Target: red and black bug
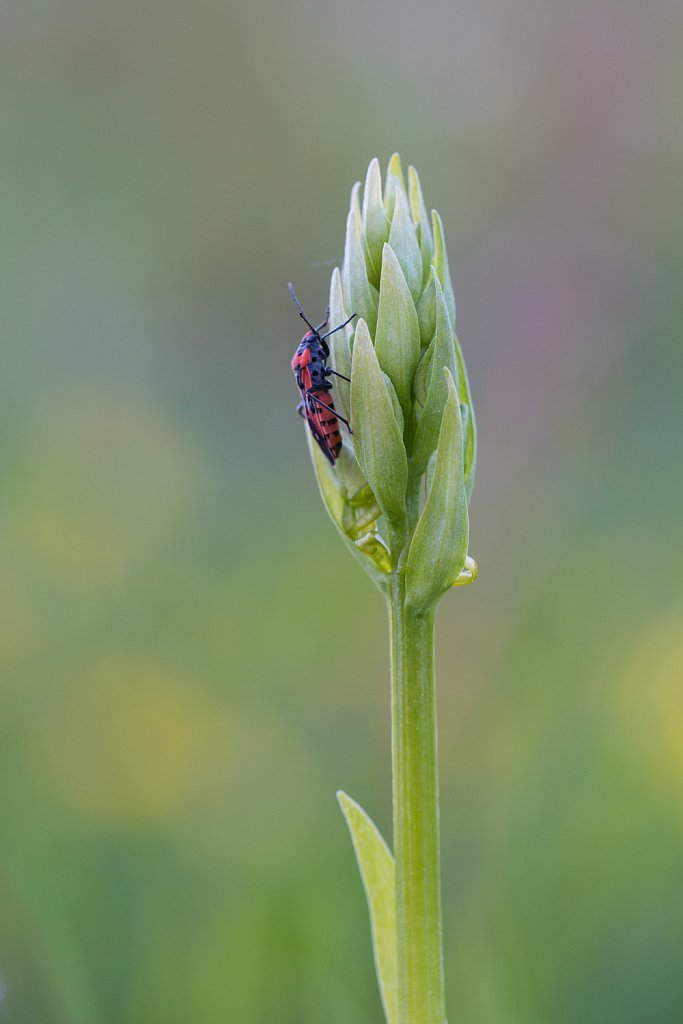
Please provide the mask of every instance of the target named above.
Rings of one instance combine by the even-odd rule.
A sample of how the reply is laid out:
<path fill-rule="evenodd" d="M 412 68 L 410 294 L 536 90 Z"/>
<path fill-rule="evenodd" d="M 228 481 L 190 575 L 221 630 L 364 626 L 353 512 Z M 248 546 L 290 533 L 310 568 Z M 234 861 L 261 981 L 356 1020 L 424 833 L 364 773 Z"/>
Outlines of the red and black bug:
<path fill-rule="evenodd" d="M 344 323 L 321 335 L 320 331 L 327 327 L 329 310 L 324 321 L 317 328 L 310 324 L 290 282 L 288 289 L 301 317 L 309 328 L 299 344 L 291 363 L 301 398 L 296 410 L 305 418 L 317 444 L 332 464 L 336 461 L 342 446 L 339 424 L 340 419 L 350 431 L 349 422 L 336 411 L 331 393 L 332 386 L 328 378 L 333 375 L 349 380 L 326 364 L 331 352 L 326 340 L 332 334 L 346 326 L 356 314 L 351 315 Z"/>

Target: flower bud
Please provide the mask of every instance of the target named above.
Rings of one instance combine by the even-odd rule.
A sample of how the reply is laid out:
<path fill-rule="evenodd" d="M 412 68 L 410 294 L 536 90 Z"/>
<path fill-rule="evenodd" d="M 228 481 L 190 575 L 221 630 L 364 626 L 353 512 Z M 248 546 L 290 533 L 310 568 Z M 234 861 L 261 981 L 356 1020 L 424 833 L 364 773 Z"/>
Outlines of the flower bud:
<path fill-rule="evenodd" d="M 323 501 L 346 544 L 383 590 L 393 572 L 405 572 L 407 602 L 416 610 L 431 608 L 448 588 L 475 580 L 477 565 L 468 554 L 468 504 L 472 491 L 476 459 L 476 427 L 467 373 L 455 329 L 455 303 L 441 218 L 434 210 L 429 218 L 417 172 L 410 167 L 407 190 L 398 154 L 389 161 L 384 189 L 377 159 L 369 164 L 361 200 L 360 182 L 352 189 L 342 267 L 333 272 L 330 290 L 330 330 L 356 314 L 355 321 L 330 336 L 330 364 L 341 376 L 333 379 L 339 409 L 349 418 L 352 430 L 333 466 L 308 439 Z"/>

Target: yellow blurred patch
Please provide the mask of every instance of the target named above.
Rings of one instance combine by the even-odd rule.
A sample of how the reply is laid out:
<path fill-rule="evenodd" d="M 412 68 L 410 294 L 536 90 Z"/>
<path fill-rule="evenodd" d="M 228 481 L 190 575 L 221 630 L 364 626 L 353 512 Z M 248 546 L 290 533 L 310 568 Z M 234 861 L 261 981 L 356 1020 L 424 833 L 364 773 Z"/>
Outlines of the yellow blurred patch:
<path fill-rule="evenodd" d="M 147 392 L 120 387 L 110 381 L 82 382 L 76 392 L 62 392 L 43 411 L 26 436 L 12 473 L 13 502 L 4 506 L 5 530 L 12 546 L 39 576 L 103 592 L 109 584 L 119 584 L 141 560 L 173 541 L 195 507 L 204 475 L 203 461 L 178 422 Z"/>
<path fill-rule="evenodd" d="M 683 788 L 683 610 L 649 625 L 638 637 L 628 656 L 623 679 L 616 689 L 618 708 L 627 717 L 627 727 L 634 744 L 657 774 L 663 776 L 665 781 Z"/>
<path fill-rule="evenodd" d="M 205 766 L 217 742 L 223 743 L 221 717 L 189 680 L 178 679 L 152 663 L 115 655 L 78 681 L 50 715 L 42 718 L 39 737 L 32 736 L 32 750 L 39 750 L 40 788 L 47 788 L 79 815 L 105 823 L 127 826 L 166 822 L 187 806 L 202 784 Z"/>

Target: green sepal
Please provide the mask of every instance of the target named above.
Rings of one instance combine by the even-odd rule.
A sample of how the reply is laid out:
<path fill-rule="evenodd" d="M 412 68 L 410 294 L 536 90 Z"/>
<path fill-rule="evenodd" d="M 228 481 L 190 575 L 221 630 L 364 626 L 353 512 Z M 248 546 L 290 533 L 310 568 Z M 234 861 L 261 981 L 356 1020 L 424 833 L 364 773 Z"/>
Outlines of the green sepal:
<path fill-rule="evenodd" d="M 375 350 L 379 364 L 391 379 L 406 417 L 410 415 L 412 386 L 413 379 L 420 355 L 420 336 L 416 311 L 406 279 L 397 256 L 389 244 L 384 244 L 382 259 L 382 269 L 377 328 L 375 336 Z"/>
<path fill-rule="evenodd" d="M 414 303 L 417 303 L 422 291 L 423 269 L 422 258 L 414 226 L 411 219 L 407 200 L 403 192 L 399 190 L 396 194 L 395 204 L 389 236 L 389 243 L 402 269 Z"/>
<path fill-rule="evenodd" d="M 396 530 L 403 528 L 406 513 L 405 502 L 408 474 L 406 453 L 401 431 L 365 321 L 361 319 L 357 325 L 353 350 L 351 380 L 351 416 L 354 450 L 361 469 L 390 525 Z"/>
<path fill-rule="evenodd" d="M 350 314 L 355 313 L 366 321 L 373 337 L 377 319 L 377 303 L 369 281 L 358 221 L 353 208 L 348 215 L 342 277 L 344 303 Z"/>
<path fill-rule="evenodd" d="M 370 163 L 366 177 L 363 195 L 362 212 L 362 228 L 367 250 L 371 263 L 369 270 L 371 282 L 375 287 L 379 287 L 383 244 L 387 241 L 389 234 L 389 223 L 385 213 L 382 196 L 382 187 L 379 161 L 375 157 Z"/>
<path fill-rule="evenodd" d="M 434 260 L 438 275 L 442 285 L 451 322 L 454 329 L 456 324 L 456 313 L 455 298 L 451 281 L 443 225 L 441 218 L 437 211 L 433 209 L 432 216 L 435 244 L 435 256 Z"/>
<path fill-rule="evenodd" d="M 344 528 L 344 524 L 348 503 L 347 493 L 343 483 L 341 474 L 346 470 L 347 475 L 354 473 L 354 465 L 359 477 L 362 478 L 354 456 L 344 446 L 335 466 L 331 465 L 315 441 L 308 426 L 306 426 L 306 437 L 320 494 L 327 511 L 345 545 L 355 559 L 382 593 L 387 593 L 387 571 L 385 560 L 379 557 L 380 553 L 362 547 L 349 536 Z M 349 460 L 345 468 L 344 463 Z"/>
<path fill-rule="evenodd" d="M 419 177 L 415 168 L 411 165 L 408 172 L 409 180 L 409 199 L 411 215 L 416 228 L 416 232 L 420 247 L 423 267 L 423 287 L 428 282 L 431 272 L 431 266 L 434 260 L 434 246 L 430 223 L 427 213 Z"/>
<path fill-rule="evenodd" d="M 406 566 L 406 604 L 419 612 L 429 612 L 458 577 L 465 563 L 468 544 L 468 512 L 463 470 L 464 466 L 462 426 L 459 403 L 455 384 L 451 372 L 444 368 L 449 392 L 442 418 L 433 477 L 427 495 L 425 505 L 412 538 Z"/>
<path fill-rule="evenodd" d="M 332 334 L 329 340 L 333 368 L 339 373 L 350 379 L 351 365 L 351 351 L 350 340 L 353 335 L 353 328 L 350 323 L 348 326 Z M 336 267 L 333 272 L 330 286 L 329 307 L 329 323 L 327 329 L 331 330 L 346 321 L 349 315 L 344 302 L 340 270 Z M 350 386 L 348 382 L 336 376 L 334 380 L 344 413 L 348 419 L 350 408 Z"/>
<path fill-rule="evenodd" d="M 417 304 L 417 313 L 420 330 L 421 345 L 425 347 L 429 346 L 434 335 L 436 322 L 435 297 L 434 279 L 431 275 Z"/>
<path fill-rule="evenodd" d="M 458 380 L 457 361 L 453 338 L 453 332 L 443 292 L 435 270 L 433 269 L 435 287 L 436 327 L 433 343 L 430 347 L 432 353 L 429 384 L 425 401 L 418 422 L 411 455 L 411 470 L 418 475 L 422 474 L 432 453 L 437 447 L 442 416 L 449 393 L 447 381 L 443 371 L 444 366 L 448 369 L 454 380 Z"/>
<path fill-rule="evenodd" d="M 350 832 L 367 900 L 370 918 L 375 965 L 385 1017 L 388 1024 L 398 1024 L 398 975 L 395 864 L 392 854 L 376 826 L 362 808 L 343 791 L 338 791 L 337 797 Z"/>

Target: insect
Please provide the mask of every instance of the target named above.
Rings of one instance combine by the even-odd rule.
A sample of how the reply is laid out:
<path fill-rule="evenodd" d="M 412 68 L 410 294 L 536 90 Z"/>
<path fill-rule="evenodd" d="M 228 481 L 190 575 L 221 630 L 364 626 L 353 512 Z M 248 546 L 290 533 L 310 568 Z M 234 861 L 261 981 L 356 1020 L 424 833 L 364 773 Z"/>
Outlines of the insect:
<path fill-rule="evenodd" d="M 331 393 L 332 385 L 328 379 L 332 374 L 347 381 L 350 380 L 327 365 L 330 353 L 326 338 L 346 326 L 355 317 L 355 313 L 343 323 L 322 335 L 320 333 L 328 324 L 329 308 L 324 321 L 315 328 L 307 318 L 290 282 L 288 289 L 301 317 L 309 328 L 299 344 L 291 363 L 301 398 L 297 410 L 306 420 L 313 437 L 331 464 L 335 463 L 341 449 L 342 443 L 339 425 L 341 420 L 351 432 L 350 423 L 336 411 Z"/>

